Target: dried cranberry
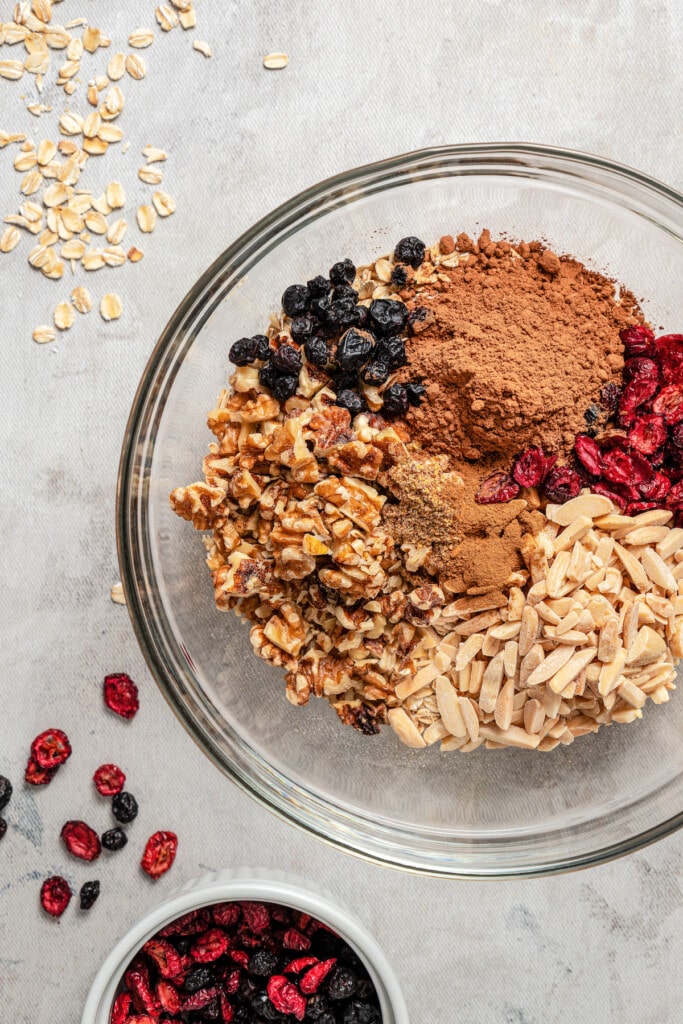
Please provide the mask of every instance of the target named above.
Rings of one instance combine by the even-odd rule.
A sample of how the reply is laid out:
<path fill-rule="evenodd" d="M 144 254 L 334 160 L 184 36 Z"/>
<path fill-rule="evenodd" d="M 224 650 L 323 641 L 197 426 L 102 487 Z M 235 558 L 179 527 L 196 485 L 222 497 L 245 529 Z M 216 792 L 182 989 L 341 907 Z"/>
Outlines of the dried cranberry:
<path fill-rule="evenodd" d="M 659 393 L 652 406 L 653 412 L 663 415 L 666 422 L 670 427 L 683 421 L 683 384 L 672 384 L 664 387 Z"/>
<path fill-rule="evenodd" d="M 220 1019 L 223 1024 L 230 1024 L 234 1019 L 234 1013 L 233 1008 L 225 992 L 221 991 L 220 994 Z"/>
<path fill-rule="evenodd" d="M 658 471 L 654 471 L 653 475 L 651 480 L 645 481 L 639 485 L 639 491 L 644 498 L 651 501 L 660 501 L 666 497 L 671 488 L 671 482 L 667 476 Z"/>
<path fill-rule="evenodd" d="M 61 838 L 68 851 L 73 856 L 88 861 L 92 861 L 98 858 L 101 852 L 101 845 L 99 837 L 95 831 L 83 821 L 77 820 L 66 821 L 61 832 Z"/>
<path fill-rule="evenodd" d="M 57 773 L 58 768 L 46 769 L 40 766 L 33 757 L 30 757 L 25 772 L 25 780 L 28 784 L 36 786 L 43 785 L 48 785 Z"/>
<path fill-rule="evenodd" d="M 649 329 L 639 324 L 635 324 L 622 329 L 619 335 L 625 350 L 625 357 L 628 359 L 635 356 L 644 356 L 651 357 L 656 354 L 655 340 L 653 332 Z"/>
<path fill-rule="evenodd" d="M 397 263 L 406 263 L 416 269 L 421 265 L 424 260 L 425 254 L 425 243 L 415 236 L 407 236 L 399 241 L 396 246 L 394 252 L 394 258 Z"/>
<path fill-rule="evenodd" d="M 178 842 L 177 836 L 173 832 L 157 831 L 148 840 L 141 861 L 141 867 L 154 881 L 169 870 L 175 859 Z"/>
<path fill-rule="evenodd" d="M 683 480 L 673 486 L 666 497 L 666 508 L 670 510 L 679 510 L 683 508 Z"/>
<path fill-rule="evenodd" d="M 174 1015 L 179 1014 L 182 1010 L 182 1002 L 180 994 L 174 985 L 168 980 L 162 979 L 157 982 L 155 990 L 155 994 L 163 1012 Z"/>
<path fill-rule="evenodd" d="M 94 904 L 98 898 L 100 893 L 100 884 L 99 880 L 92 880 L 84 883 L 80 890 L 79 896 L 80 910 L 89 910 Z"/>
<path fill-rule="evenodd" d="M 169 979 L 176 977 L 181 971 L 181 961 L 177 950 L 166 940 L 156 937 L 146 942 L 141 951 L 146 954 L 154 963 L 162 978 Z"/>
<path fill-rule="evenodd" d="M 126 1024 L 129 1017 L 132 1000 L 130 993 L 126 992 L 122 992 L 116 998 L 113 1005 L 111 1013 L 111 1024 Z"/>
<path fill-rule="evenodd" d="M 240 966 L 246 969 L 248 967 L 249 959 L 249 955 L 244 950 L 228 949 L 227 953 L 230 958 L 231 959 Z"/>
<path fill-rule="evenodd" d="M 334 968 L 337 962 L 336 958 L 331 958 L 320 963 L 312 967 L 300 978 L 299 985 L 300 991 L 306 995 L 314 994 Z"/>
<path fill-rule="evenodd" d="M 230 995 L 235 994 L 238 990 L 241 977 L 241 971 L 237 968 L 229 968 L 224 971 L 221 979 L 224 990 Z"/>
<path fill-rule="evenodd" d="M 683 383 L 683 335 L 673 334 L 662 336 L 656 340 L 657 354 L 660 363 L 662 378 L 666 384 Z"/>
<path fill-rule="evenodd" d="M 138 1012 L 143 1014 L 147 1013 L 154 1017 L 158 1017 L 161 1012 L 161 1006 L 150 985 L 149 971 L 137 960 L 126 972 L 124 976 L 125 983 L 132 997 L 133 1005 Z"/>
<path fill-rule="evenodd" d="M 603 470 L 602 461 L 602 455 L 600 447 L 594 439 L 585 434 L 578 434 L 575 440 L 574 452 L 580 464 L 589 474 L 597 476 L 601 475 Z"/>
<path fill-rule="evenodd" d="M 228 947 L 228 940 L 223 931 L 217 928 L 212 928 L 201 934 L 190 948 L 190 954 L 195 961 L 200 962 L 211 962 L 218 959 L 224 954 Z"/>
<path fill-rule="evenodd" d="M 31 744 L 31 757 L 41 768 L 48 769 L 58 768 L 70 757 L 72 750 L 69 740 L 65 733 L 58 729 L 49 729 L 38 735 Z"/>
<path fill-rule="evenodd" d="M 581 479 L 576 471 L 566 466 L 552 468 L 543 485 L 544 493 L 550 502 L 561 504 L 577 496 L 581 488 Z"/>
<path fill-rule="evenodd" d="M 619 417 L 623 426 L 628 427 L 632 424 L 636 416 L 638 409 L 652 398 L 658 390 L 658 385 L 657 381 L 647 377 L 636 377 L 627 384 L 623 390 L 619 404 Z"/>
<path fill-rule="evenodd" d="M 97 791 L 104 796 L 111 797 L 121 792 L 125 783 L 126 776 L 120 768 L 113 764 L 103 764 L 95 772 L 93 778 Z"/>
<path fill-rule="evenodd" d="M 241 907 L 244 920 L 251 931 L 258 934 L 267 930 L 270 926 L 270 914 L 268 909 L 263 903 L 251 901 L 241 901 Z"/>
<path fill-rule="evenodd" d="M 591 484 L 591 490 L 595 493 L 606 497 L 613 501 L 619 508 L 624 509 L 628 502 L 626 498 L 613 487 L 611 487 L 602 481 L 597 481 Z"/>
<path fill-rule="evenodd" d="M 124 719 L 132 719 L 139 709 L 138 687 L 126 673 L 114 673 L 106 676 L 104 680 L 104 702 L 108 708 Z"/>
<path fill-rule="evenodd" d="M 62 876 L 52 876 L 43 882 L 41 887 L 40 898 L 41 904 L 44 910 L 50 915 L 54 917 L 60 917 L 66 909 L 72 897 L 72 891 L 67 881 Z"/>
<path fill-rule="evenodd" d="M 637 418 L 630 430 L 628 436 L 629 444 L 643 455 L 652 455 L 664 444 L 667 438 L 667 430 L 663 417 L 655 414 L 646 414 Z"/>
<path fill-rule="evenodd" d="M 634 516 L 642 512 L 658 508 L 658 503 L 654 501 L 640 501 L 638 502 L 631 502 L 626 505 L 624 509 L 624 514 L 631 516 Z"/>
<path fill-rule="evenodd" d="M 219 995 L 220 991 L 218 987 L 214 986 L 209 988 L 202 988 L 183 998 L 182 1002 L 183 1012 L 189 1012 L 196 1011 L 201 1009 L 212 1003 Z"/>
<path fill-rule="evenodd" d="M 230 927 L 238 922 L 241 916 L 241 912 L 239 904 L 234 902 L 215 904 L 211 909 L 211 915 L 214 923 L 222 927 L 226 928 Z"/>
<path fill-rule="evenodd" d="M 159 932 L 160 937 L 177 936 L 185 936 L 199 934 L 207 929 L 211 918 L 209 910 L 205 909 L 190 911 L 178 918 Z"/>
<path fill-rule="evenodd" d="M 636 357 L 627 360 L 622 369 L 622 375 L 625 382 L 628 382 L 637 377 L 645 377 L 657 380 L 659 379 L 659 368 L 656 362 L 650 359 L 643 357 Z"/>
<path fill-rule="evenodd" d="M 304 1019 L 306 1007 L 306 999 L 290 981 L 282 975 L 275 975 L 269 979 L 267 986 L 267 994 L 276 1010 L 285 1014 L 293 1014 L 299 1022 Z"/>
<path fill-rule="evenodd" d="M 637 485 L 652 478 L 653 470 L 649 463 L 635 452 L 628 453 L 616 448 L 603 453 L 603 475 L 608 482 L 615 484 Z"/>
<path fill-rule="evenodd" d="M 517 497 L 520 490 L 519 484 L 508 474 L 503 472 L 497 472 L 485 479 L 480 485 L 475 497 L 475 501 L 482 504 L 505 503 Z"/>
<path fill-rule="evenodd" d="M 10 780 L 6 777 L 0 774 L 0 811 L 3 811 L 9 803 L 13 792 L 13 788 Z"/>
<path fill-rule="evenodd" d="M 302 365 L 299 352 L 293 345 L 283 344 L 272 354 L 271 362 L 278 372 L 284 374 L 298 374 Z"/>
<path fill-rule="evenodd" d="M 293 960 L 283 969 L 283 973 L 292 973 L 297 974 L 309 967 L 310 967 L 320 962 L 316 956 L 304 956 Z"/>
<path fill-rule="evenodd" d="M 604 408 L 610 413 L 616 412 L 618 407 L 622 389 L 613 383 L 609 383 L 602 388 L 601 393 L 601 402 Z"/>
<path fill-rule="evenodd" d="M 540 486 L 550 470 L 557 460 L 558 455 L 547 455 L 540 447 L 532 446 L 520 454 L 513 463 L 512 474 L 515 481 L 522 487 L 530 488 Z"/>
<path fill-rule="evenodd" d="M 311 943 L 310 939 L 295 928 L 290 928 L 284 933 L 282 943 L 285 949 L 306 951 L 310 949 Z"/>

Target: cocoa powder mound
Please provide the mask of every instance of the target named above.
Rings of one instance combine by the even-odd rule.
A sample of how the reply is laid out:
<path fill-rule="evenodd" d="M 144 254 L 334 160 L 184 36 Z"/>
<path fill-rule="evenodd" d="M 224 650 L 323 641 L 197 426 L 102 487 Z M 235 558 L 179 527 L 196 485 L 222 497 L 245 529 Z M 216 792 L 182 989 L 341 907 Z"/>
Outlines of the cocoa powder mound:
<path fill-rule="evenodd" d="M 536 242 L 512 245 L 504 241 L 494 243 L 485 231 L 476 243 L 460 234 L 455 247 L 467 255 L 464 263 L 444 272 L 448 279 L 411 293 L 408 305 L 427 309 L 426 328 L 407 345 L 411 366 L 404 379 L 418 371 L 424 375 L 428 398 L 421 407 L 410 411 L 407 418 L 412 437 L 431 453 L 443 452 L 456 459 L 476 460 L 496 454 L 506 470 L 516 453 L 534 443 L 553 451 L 569 451 L 576 434 L 586 427 L 583 414 L 589 404 L 598 399 L 601 385 L 618 378 L 623 363 L 619 329 L 629 323 L 642 321 L 635 298 L 628 292 L 615 293 L 615 283 L 568 257 L 559 257 Z"/>

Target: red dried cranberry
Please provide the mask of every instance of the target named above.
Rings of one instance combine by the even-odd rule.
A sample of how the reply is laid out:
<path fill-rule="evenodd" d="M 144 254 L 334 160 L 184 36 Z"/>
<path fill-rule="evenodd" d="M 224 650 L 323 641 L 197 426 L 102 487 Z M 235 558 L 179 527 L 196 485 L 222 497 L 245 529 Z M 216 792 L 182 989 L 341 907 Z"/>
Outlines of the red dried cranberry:
<path fill-rule="evenodd" d="M 228 956 L 236 963 L 240 966 L 246 969 L 248 967 L 249 959 L 249 955 L 243 950 L 238 950 L 228 949 L 227 952 Z"/>
<path fill-rule="evenodd" d="M 176 977 L 181 972 L 181 964 L 180 957 L 176 949 L 168 942 L 163 939 L 155 937 L 147 942 L 142 948 L 142 952 L 146 954 L 154 963 L 161 977 L 167 979 Z"/>
<path fill-rule="evenodd" d="M 228 947 L 228 940 L 224 933 L 218 928 L 214 928 L 207 931 L 198 937 L 190 949 L 190 954 L 195 961 L 200 962 L 210 962 L 218 959 L 224 954 Z"/>
<path fill-rule="evenodd" d="M 532 446 L 520 454 L 513 464 L 512 475 L 515 481 L 522 487 L 539 487 L 557 460 L 557 454 L 547 455 L 540 447 Z"/>
<path fill-rule="evenodd" d="M 663 417 L 656 414 L 647 414 L 638 417 L 631 428 L 628 435 L 629 443 L 643 455 L 652 455 L 664 444 L 667 438 L 667 429 Z"/>
<path fill-rule="evenodd" d="M 626 505 L 624 509 L 624 514 L 631 516 L 634 516 L 642 512 L 658 508 L 658 503 L 651 501 L 641 501 L 639 502 L 632 502 Z"/>
<path fill-rule="evenodd" d="M 670 510 L 679 510 L 683 509 L 683 480 L 673 486 L 666 497 L 666 508 Z"/>
<path fill-rule="evenodd" d="M 158 1024 L 157 1016 L 145 1013 L 145 1014 L 131 1016 L 126 1019 L 126 1024 Z M 172 1024 L 174 1023 L 167 1020 L 164 1024 Z"/>
<path fill-rule="evenodd" d="M 179 1014 L 182 1009 L 182 1003 L 180 994 L 173 984 L 167 980 L 162 979 L 157 982 L 155 994 L 163 1012 L 170 1014 Z"/>
<path fill-rule="evenodd" d="M 683 335 L 677 334 L 659 336 L 655 343 L 663 380 L 668 384 L 683 383 Z"/>
<path fill-rule="evenodd" d="M 306 1000 L 296 987 L 282 975 L 275 975 L 269 979 L 267 986 L 267 994 L 276 1010 L 281 1013 L 294 1015 L 299 1022 L 304 1019 L 306 1007 Z"/>
<path fill-rule="evenodd" d="M 304 932 L 309 928 L 311 924 L 317 924 L 311 916 L 304 912 L 296 912 L 293 917 L 292 921 L 295 927 Z"/>
<path fill-rule="evenodd" d="M 241 911 L 238 903 L 231 902 L 214 905 L 211 909 L 211 915 L 215 924 L 225 928 L 231 927 L 238 922 L 241 916 Z"/>
<path fill-rule="evenodd" d="M 519 485 L 509 474 L 502 472 L 496 472 L 481 482 L 474 500 L 481 504 L 503 503 L 508 502 L 518 496 L 520 489 Z"/>
<path fill-rule="evenodd" d="M 652 398 L 658 390 L 658 385 L 657 381 L 647 377 L 636 377 L 627 384 L 623 390 L 619 404 L 619 418 L 623 426 L 628 427 L 632 424 L 636 416 L 638 409 Z"/>
<path fill-rule="evenodd" d="M 672 486 L 669 477 L 658 471 L 654 471 L 653 475 L 651 480 L 645 481 L 639 485 L 639 491 L 644 498 L 651 501 L 660 501 L 666 497 Z"/>
<path fill-rule="evenodd" d="M 683 421 L 683 384 L 672 384 L 662 388 L 652 405 L 653 412 L 663 415 L 666 422 L 670 427 Z"/>
<path fill-rule="evenodd" d="M 221 991 L 220 996 L 220 1011 L 222 1024 L 231 1024 L 234 1018 L 234 1013 L 233 1008 L 225 992 Z"/>
<path fill-rule="evenodd" d="M 141 861 L 141 867 L 152 879 L 156 880 L 169 870 L 174 862 L 177 850 L 178 840 L 175 832 L 157 831 L 148 840 Z"/>
<path fill-rule="evenodd" d="M 241 971 L 237 968 L 229 968 L 224 971 L 221 979 L 225 992 L 231 995 L 235 994 L 239 988 L 241 977 Z"/>
<path fill-rule="evenodd" d="M 310 968 L 301 978 L 299 982 L 299 986 L 302 993 L 309 995 L 316 993 L 323 982 L 336 965 L 338 959 L 332 958 L 320 963 Z"/>
<path fill-rule="evenodd" d="M 132 679 L 125 673 L 108 674 L 104 680 L 104 700 L 107 707 L 121 717 L 128 719 L 132 719 L 139 709 L 138 688 Z"/>
<path fill-rule="evenodd" d="M 603 475 L 608 482 L 615 484 L 623 484 L 631 486 L 637 486 L 646 481 L 651 480 L 654 472 L 650 464 L 641 456 L 634 452 L 628 453 L 615 448 L 603 454 Z"/>
<path fill-rule="evenodd" d="M 569 467 L 563 466 L 553 468 L 544 482 L 544 492 L 549 501 L 559 504 L 564 503 L 577 496 L 581 488 L 581 479 L 578 473 Z"/>
<path fill-rule="evenodd" d="M 621 388 L 613 383 L 609 383 L 602 388 L 601 393 L 601 402 L 603 406 L 609 413 L 613 413 L 617 410 L 621 394 Z"/>
<path fill-rule="evenodd" d="M 71 746 L 68 738 L 64 732 L 58 729 L 49 729 L 36 736 L 31 745 L 31 756 L 38 765 L 45 769 L 55 769 L 64 763 L 70 756 L 72 752 Z"/>
<path fill-rule="evenodd" d="M 306 951 L 311 948 L 311 942 L 309 938 L 296 929 L 290 928 L 284 933 L 282 943 L 285 949 Z"/>
<path fill-rule="evenodd" d="M 636 356 L 644 356 L 651 357 L 655 355 L 656 351 L 654 335 L 652 331 L 642 325 L 636 324 L 622 329 L 620 332 L 620 338 L 624 346 L 625 352 L 626 359 Z"/>
<path fill-rule="evenodd" d="M 202 1009 L 217 998 L 220 990 L 216 985 L 208 988 L 202 988 L 184 997 L 182 1002 L 183 1012 L 190 1012 Z"/>
<path fill-rule="evenodd" d="M 50 916 L 59 917 L 64 913 L 72 897 L 72 892 L 68 883 L 62 876 L 51 876 L 42 883 L 40 895 L 40 901 L 43 908 Z"/>
<path fill-rule="evenodd" d="M 103 764 L 94 773 L 93 779 L 98 792 L 102 795 L 108 797 L 114 796 L 122 791 L 125 783 L 126 777 L 122 770 L 117 766 L 113 764 Z"/>
<path fill-rule="evenodd" d="M 130 967 L 124 977 L 126 986 L 131 994 L 134 1007 L 140 1014 L 149 1014 L 155 1018 L 161 1014 L 161 1006 L 150 986 L 149 972 L 141 967 Z"/>
<path fill-rule="evenodd" d="M 123 992 L 118 995 L 114 1002 L 111 1013 L 111 1020 L 110 1024 L 126 1024 L 129 1017 L 132 1000 L 131 995 L 127 992 Z"/>
<path fill-rule="evenodd" d="M 598 481 L 591 484 L 591 491 L 597 494 L 607 497 L 622 510 L 627 506 L 627 499 L 614 488 L 601 481 Z"/>
<path fill-rule="evenodd" d="M 159 937 L 167 937 L 173 935 L 185 936 L 199 934 L 207 929 L 210 922 L 210 915 L 208 910 L 203 909 L 190 911 L 180 917 L 159 932 Z"/>
<path fill-rule="evenodd" d="M 244 919 L 247 925 L 251 931 L 257 934 L 267 930 L 270 925 L 270 915 L 267 907 L 261 903 L 249 901 L 242 901 L 241 906 Z"/>
<path fill-rule="evenodd" d="M 297 974 L 309 967 L 319 963 L 318 957 L 313 956 L 307 956 L 294 959 L 284 968 L 283 972 L 287 974 L 292 973 Z"/>
<path fill-rule="evenodd" d="M 77 820 L 66 821 L 61 832 L 61 838 L 69 853 L 73 856 L 86 861 L 93 861 L 98 858 L 101 852 L 101 844 L 98 834 L 89 826 L 85 822 Z"/>
<path fill-rule="evenodd" d="M 579 434 L 576 438 L 574 446 L 574 450 L 576 457 L 581 465 L 589 474 L 597 476 L 602 475 L 602 455 L 600 447 L 594 439 L 585 434 Z"/>
<path fill-rule="evenodd" d="M 655 380 L 659 380 L 659 368 L 656 362 L 651 359 L 643 357 L 635 357 L 626 361 L 622 370 L 622 374 L 624 382 L 628 382 L 637 377 L 643 377 L 650 378 Z"/>
<path fill-rule="evenodd" d="M 43 768 L 37 763 L 33 757 L 30 757 L 25 772 L 25 781 L 29 784 L 35 786 L 48 785 L 57 773 L 58 768 L 47 769 Z"/>

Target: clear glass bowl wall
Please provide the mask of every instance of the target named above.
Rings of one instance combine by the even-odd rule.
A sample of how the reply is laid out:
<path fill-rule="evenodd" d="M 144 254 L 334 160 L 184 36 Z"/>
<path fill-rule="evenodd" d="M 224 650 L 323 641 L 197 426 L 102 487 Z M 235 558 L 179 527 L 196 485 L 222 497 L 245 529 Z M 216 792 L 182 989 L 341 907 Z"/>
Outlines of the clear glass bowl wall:
<path fill-rule="evenodd" d="M 675 694 L 669 705 L 647 707 L 641 723 L 615 726 L 544 755 L 512 750 L 441 755 L 436 747 L 419 752 L 402 747 L 388 728 L 372 739 L 340 725 L 333 711 L 321 700 L 299 710 L 286 703 L 282 674 L 253 657 L 246 624 L 215 610 L 201 536 L 171 513 L 167 497 L 172 487 L 201 478 L 201 460 L 210 439 L 204 420 L 229 375 L 228 347 L 235 338 L 261 332 L 286 286 L 324 272 L 340 257 L 363 263 L 391 250 L 399 237 L 414 233 L 430 243 L 445 233 L 482 231 L 529 240 L 538 238 L 622 282 L 638 296 L 653 326 L 670 331 L 683 330 L 683 196 L 635 172 L 584 155 L 528 146 L 486 146 L 427 150 L 365 167 L 324 182 L 274 211 L 230 247 L 191 289 L 158 343 L 139 388 L 125 439 L 119 483 L 119 552 L 130 613 L 148 662 L 171 706 L 212 760 L 258 799 L 303 828 L 344 849 L 390 864 L 446 876 L 483 877 L 546 873 L 594 863 L 629 851 L 677 828 L 683 820 L 683 697 Z"/>

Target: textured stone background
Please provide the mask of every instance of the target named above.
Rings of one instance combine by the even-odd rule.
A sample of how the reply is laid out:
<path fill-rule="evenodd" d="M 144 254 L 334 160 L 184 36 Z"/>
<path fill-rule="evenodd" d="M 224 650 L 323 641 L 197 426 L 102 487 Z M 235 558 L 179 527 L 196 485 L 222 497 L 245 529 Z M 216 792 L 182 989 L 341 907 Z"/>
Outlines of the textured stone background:
<path fill-rule="evenodd" d="M 670 0 L 584 0 L 553 5 L 493 0 L 302 3 L 291 0 L 198 0 L 198 38 L 209 40 L 215 56 L 209 61 L 192 50 L 188 33 L 156 34 L 145 80 L 120 82 L 128 100 L 121 122 L 132 148 L 90 163 L 82 184 L 97 188 L 113 177 L 125 182 L 131 210 L 149 190 L 135 178 L 141 147 L 150 142 L 169 151 L 164 186 L 178 198 L 178 212 L 150 237 L 128 234 L 147 253 L 142 264 L 87 277 L 95 298 L 114 288 L 124 297 L 124 316 L 108 326 L 93 312 L 51 346 L 35 346 L 30 335 L 73 286 L 42 279 L 27 266 L 28 239 L 10 256 L 0 256 L 3 397 L 0 408 L 2 446 L 3 628 L 0 681 L 0 770 L 19 782 L 29 739 L 49 722 L 66 728 L 78 753 L 49 790 L 17 791 L 0 857 L 0 1020 L 9 1024 L 75 1023 L 96 968 L 115 940 L 157 898 L 206 868 L 257 864 L 296 868 L 322 880 L 379 938 L 400 974 L 413 1021 L 495 1024 L 572 1024 L 576 1021 L 663 1024 L 680 1020 L 683 913 L 680 835 L 620 862 L 572 876 L 522 882 L 458 884 L 401 875 L 344 857 L 285 826 L 224 780 L 179 727 L 147 674 L 124 609 L 109 602 L 109 587 L 118 577 L 113 526 L 115 481 L 122 432 L 139 376 L 165 320 L 195 278 L 231 240 L 276 204 L 312 182 L 351 166 L 425 145 L 481 140 L 526 140 L 584 149 L 631 164 L 681 189 L 681 4 Z M 104 829 L 108 817 L 90 794 L 87 778 L 104 758 L 122 762 L 142 806 L 129 847 L 100 868 L 104 893 L 88 920 L 71 911 L 57 925 L 40 914 L 37 895 L 42 876 L 57 870 L 79 885 L 94 872 L 64 857 L 57 836 L 66 817 L 84 817 Z M 84 14 L 113 38 L 112 54 L 138 25 L 154 25 L 153 0 L 121 0 L 113 6 L 89 0 L 67 0 L 54 9 L 60 23 Z M 45 89 L 56 111 L 37 122 L 25 110 L 31 82 L 0 82 L 0 129 L 54 137 L 56 115 L 66 107 L 61 90 Z M 174 871 L 154 887 L 135 870 L 142 837 L 160 826 L 177 830 L 182 842 Z M 130 726 L 102 713 L 100 678 L 114 669 L 128 670 L 141 684 L 143 707 Z M 19 180 L 10 147 L 0 152 L 1 212 L 16 210 Z M 288 70 L 270 74 L 260 67 L 263 54 L 282 49 L 291 55 Z M 84 60 L 85 78 L 104 69 L 108 51 Z M 82 86 L 70 106 L 86 110 Z"/>

